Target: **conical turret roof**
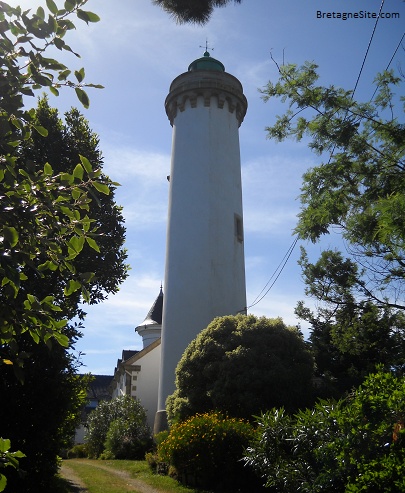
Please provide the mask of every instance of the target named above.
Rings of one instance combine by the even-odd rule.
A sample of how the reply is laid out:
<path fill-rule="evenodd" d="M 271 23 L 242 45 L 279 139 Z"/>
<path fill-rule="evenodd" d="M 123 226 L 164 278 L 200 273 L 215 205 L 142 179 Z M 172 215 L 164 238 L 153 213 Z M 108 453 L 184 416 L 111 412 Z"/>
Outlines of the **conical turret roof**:
<path fill-rule="evenodd" d="M 162 325 L 163 299 L 163 291 L 161 286 L 159 295 L 158 295 L 149 311 L 144 320 L 140 325 L 140 327 L 151 325 Z"/>

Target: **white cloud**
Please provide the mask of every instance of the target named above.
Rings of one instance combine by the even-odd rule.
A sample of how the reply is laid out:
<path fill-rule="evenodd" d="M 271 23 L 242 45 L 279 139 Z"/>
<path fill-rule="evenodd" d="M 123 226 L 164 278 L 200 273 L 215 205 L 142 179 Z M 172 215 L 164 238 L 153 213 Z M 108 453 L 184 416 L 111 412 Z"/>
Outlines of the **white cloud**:
<path fill-rule="evenodd" d="M 105 162 L 104 171 L 112 176 L 117 180 L 129 179 L 134 177 L 142 181 L 141 186 L 156 186 L 167 183 L 166 177 L 170 170 L 170 155 L 140 150 L 122 146 L 112 147 L 107 143 L 102 150 L 105 157 Z"/>
<path fill-rule="evenodd" d="M 141 229 L 153 229 L 158 225 L 164 229 L 167 218 L 168 188 L 167 176 L 170 169 L 170 156 L 153 152 L 140 151 L 136 149 L 106 146 L 104 153 L 105 157 L 104 171 L 115 181 L 117 181 L 122 185 L 116 189 L 116 201 L 122 206 L 127 228 L 134 232 Z"/>

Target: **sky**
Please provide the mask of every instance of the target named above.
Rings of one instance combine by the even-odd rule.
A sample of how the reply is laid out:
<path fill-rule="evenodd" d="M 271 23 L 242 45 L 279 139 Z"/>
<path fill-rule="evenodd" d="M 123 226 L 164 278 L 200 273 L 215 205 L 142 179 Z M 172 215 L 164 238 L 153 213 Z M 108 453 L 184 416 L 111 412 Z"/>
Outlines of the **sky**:
<path fill-rule="evenodd" d="M 259 90 L 270 81 L 277 82 L 277 68 L 271 57 L 278 62 L 301 64 L 308 60 L 319 64 L 320 83 L 353 89 L 365 59 L 355 96 L 359 100 L 368 101 L 374 92 L 373 80 L 377 72 L 386 68 L 402 36 L 405 25 L 405 1 L 385 0 L 382 13 L 400 13 L 400 18 L 380 18 L 370 43 L 376 20 L 372 18 L 343 19 L 333 18 L 333 12 L 379 12 L 381 0 L 248 0 L 216 10 L 207 25 L 178 24 L 168 14 L 148 0 L 89 0 L 86 8 L 102 17 L 99 23 L 87 25 L 80 21 L 75 22 L 77 29 L 68 35 L 66 42 L 82 55 L 80 60 L 67 53 L 62 58 L 71 69 L 85 68 L 87 82 L 101 84 L 106 88 L 89 90 L 90 108 L 81 110 L 92 128 L 99 136 L 106 174 L 121 184 L 116 193 L 116 202 L 122 206 L 126 225 L 126 248 L 131 269 L 119 292 L 101 304 L 84 308 L 87 313 L 82 337 L 76 345 L 76 351 L 81 353 L 82 372 L 112 375 L 123 349 L 142 350 L 142 339 L 133 329 L 142 322 L 159 292 L 164 273 L 167 215 L 172 129 L 165 113 L 164 102 L 172 80 L 186 70 L 192 61 L 202 56 L 207 40 L 211 55 L 224 63 L 226 71 L 241 80 L 248 103 L 248 111 L 240 130 L 244 217 L 246 284 L 248 307 L 274 280 L 274 275 L 294 240 L 293 233 L 300 207 L 299 196 L 303 172 L 323 162 L 321 158 L 313 154 L 304 142 L 288 140 L 280 144 L 267 139 L 265 127 L 274 124 L 276 116 L 284 113 L 285 107 L 279 100 L 263 101 Z M 300 324 L 305 335 L 309 328 L 295 317 L 294 309 L 299 299 L 314 307 L 314 301 L 306 298 L 298 260 L 301 245 L 308 249 L 311 258 L 316 259 L 322 249 L 335 245 L 340 239 L 333 233 L 316 246 L 299 241 L 283 270 L 267 295 L 248 312 L 259 316 L 280 317 L 289 325 Z M 50 96 L 50 104 L 59 109 L 61 115 L 72 106 L 81 108 L 73 91 L 65 89 L 59 97 Z M 28 8 L 45 4 L 45 0 L 9 0 L 10 4 Z M 405 68 L 405 50 L 400 48 L 390 66 Z"/>

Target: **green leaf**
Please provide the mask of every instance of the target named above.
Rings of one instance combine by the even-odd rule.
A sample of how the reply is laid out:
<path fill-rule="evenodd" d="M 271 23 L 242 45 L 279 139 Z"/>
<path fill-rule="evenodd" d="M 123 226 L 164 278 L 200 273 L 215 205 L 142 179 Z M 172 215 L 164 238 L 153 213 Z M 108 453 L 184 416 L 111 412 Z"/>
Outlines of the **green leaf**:
<path fill-rule="evenodd" d="M 48 176 L 52 176 L 53 174 L 53 169 L 51 165 L 47 162 L 44 166 L 44 174 Z"/>
<path fill-rule="evenodd" d="M 50 86 L 49 89 L 53 95 L 54 94 L 55 96 L 59 96 L 59 92 L 54 86 Z"/>
<path fill-rule="evenodd" d="M 87 24 L 90 22 L 98 22 L 100 21 L 100 17 L 96 14 L 92 12 L 88 11 L 84 11 L 80 9 L 78 9 L 77 12 L 77 17 L 82 20 L 86 22 Z"/>
<path fill-rule="evenodd" d="M 46 3 L 49 10 L 52 14 L 57 14 L 58 10 L 58 8 L 54 1 L 52 0 L 46 0 Z"/>
<path fill-rule="evenodd" d="M 85 87 L 90 87 L 100 89 L 104 89 L 104 86 L 100 84 L 96 84 L 90 83 L 85 85 L 87 86 Z"/>
<path fill-rule="evenodd" d="M 75 280 L 69 280 L 64 290 L 64 293 L 67 297 L 81 288 L 81 283 Z"/>
<path fill-rule="evenodd" d="M 80 188 L 73 188 L 71 192 L 72 197 L 74 200 L 78 200 L 82 194 Z"/>
<path fill-rule="evenodd" d="M 36 14 L 40 19 L 44 20 L 45 18 L 45 13 L 43 8 L 42 7 L 38 7 L 37 12 L 36 10 Z"/>
<path fill-rule="evenodd" d="M 84 237 L 82 236 L 74 236 L 69 240 L 68 244 L 67 244 L 69 249 L 71 249 L 77 254 L 81 252 L 83 248 L 84 244 Z"/>
<path fill-rule="evenodd" d="M 83 285 L 82 290 L 82 294 L 83 298 L 86 303 L 90 303 L 90 293 Z"/>
<path fill-rule="evenodd" d="M 93 182 L 93 185 L 96 190 L 103 194 L 108 195 L 110 194 L 110 190 L 108 186 L 105 184 L 98 182 Z"/>
<path fill-rule="evenodd" d="M 36 331 L 30 331 L 30 335 L 34 342 L 37 344 L 40 342 L 40 338 Z"/>
<path fill-rule="evenodd" d="M 79 154 L 79 157 L 83 166 L 87 173 L 91 173 L 92 171 L 92 166 L 90 162 L 86 157 Z"/>
<path fill-rule="evenodd" d="M 61 173 L 60 176 L 61 181 L 66 182 L 70 185 L 73 184 L 74 180 L 74 177 L 68 173 Z"/>
<path fill-rule="evenodd" d="M 62 347 L 68 347 L 69 345 L 69 340 L 67 336 L 61 333 L 55 332 L 54 331 L 53 336 Z"/>
<path fill-rule="evenodd" d="M 79 83 L 81 83 L 85 77 L 85 72 L 84 68 L 82 68 L 79 70 L 74 72 L 75 76 Z"/>
<path fill-rule="evenodd" d="M 83 179 L 84 171 L 84 170 L 81 164 L 79 162 L 74 169 L 73 172 L 73 176 L 81 180 Z"/>
<path fill-rule="evenodd" d="M 6 487 L 7 481 L 6 477 L 2 474 L 0 474 L 0 492 L 4 491 L 5 487 Z"/>
<path fill-rule="evenodd" d="M 54 42 L 55 47 L 60 50 L 64 49 L 65 45 L 65 44 L 64 40 L 58 37 L 55 37 Z M 68 70 L 64 72 L 68 72 L 71 73 Z M 59 80 L 62 80 L 60 77 Z"/>
<path fill-rule="evenodd" d="M 79 88 L 75 88 L 75 91 L 79 100 L 83 105 L 86 109 L 90 107 L 89 106 L 90 102 L 87 94 L 83 89 Z"/>
<path fill-rule="evenodd" d="M 100 252 L 100 251 L 99 247 L 94 239 L 89 237 L 86 237 L 86 241 L 89 246 L 93 249 L 98 252 Z"/>
<path fill-rule="evenodd" d="M 59 71 L 58 79 L 59 81 L 63 81 L 67 79 L 71 72 L 70 70 L 64 70 L 60 72 Z"/>
<path fill-rule="evenodd" d="M 11 122 L 14 126 L 20 130 L 22 130 L 23 126 L 22 122 L 18 119 L 17 118 L 13 118 L 12 117 Z"/>
<path fill-rule="evenodd" d="M 0 438 L 0 453 L 5 453 L 10 449 L 11 443 L 9 439 L 6 439 Z"/>
<path fill-rule="evenodd" d="M 33 125 L 34 128 L 41 136 L 46 137 L 48 134 L 48 130 L 43 127 L 40 125 Z"/>
<path fill-rule="evenodd" d="M 90 228 L 91 222 L 92 222 L 88 216 L 86 215 L 82 220 L 83 231 L 88 232 Z"/>
<path fill-rule="evenodd" d="M 3 229 L 3 233 L 4 237 L 11 247 L 15 247 L 18 242 L 19 235 L 18 234 L 17 230 L 13 227 L 4 226 Z"/>
<path fill-rule="evenodd" d="M 13 456 L 19 458 L 23 458 L 27 456 L 22 452 L 20 451 L 15 451 L 17 452 L 13 452 Z"/>
<path fill-rule="evenodd" d="M 70 0 L 66 0 L 64 3 L 64 7 L 66 9 L 64 10 L 71 11 L 75 8 L 75 4 L 74 2 Z"/>
<path fill-rule="evenodd" d="M 67 320 L 61 320 L 59 321 L 55 321 L 53 325 L 54 325 L 55 328 L 59 330 L 65 327 L 67 323 Z"/>

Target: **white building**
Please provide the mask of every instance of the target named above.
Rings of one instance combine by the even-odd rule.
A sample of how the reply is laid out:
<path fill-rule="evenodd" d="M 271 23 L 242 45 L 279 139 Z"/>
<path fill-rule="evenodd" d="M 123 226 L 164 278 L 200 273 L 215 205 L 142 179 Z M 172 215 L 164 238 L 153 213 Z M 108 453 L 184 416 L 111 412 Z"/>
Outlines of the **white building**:
<path fill-rule="evenodd" d="M 159 294 L 144 320 L 135 330 L 143 337 L 143 349 L 140 351 L 122 351 L 122 358 L 117 361 L 111 388 L 112 398 L 122 395 L 129 395 L 138 399 L 146 410 L 149 427 L 153 430 L 155 416 L 157 409 L 157 399 L 161 349 L 160 338 L 162 323 L 163 292 L 161 287 Z"/>

